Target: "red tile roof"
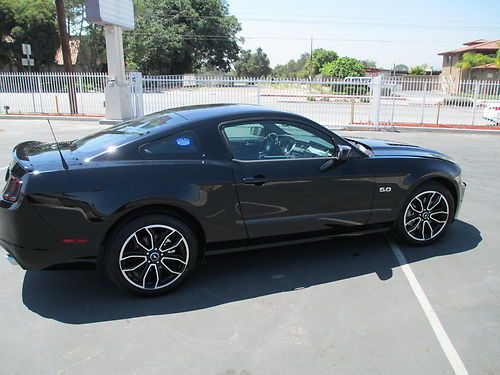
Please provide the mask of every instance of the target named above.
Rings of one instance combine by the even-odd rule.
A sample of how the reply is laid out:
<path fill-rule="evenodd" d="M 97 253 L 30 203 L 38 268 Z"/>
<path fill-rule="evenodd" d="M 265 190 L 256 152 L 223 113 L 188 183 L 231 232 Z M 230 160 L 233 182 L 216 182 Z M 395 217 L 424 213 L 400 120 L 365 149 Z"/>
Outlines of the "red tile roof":
<path fill-rule="evenodd" d="M 476 40 L 464 43 L 462 44 L 468 46 L 469 46 L 485 42 L 489 42 L 487 40 L 483 39 L 478 39 Z"/>
<path fill-rule="evenodd" d="M 70 40 L 70 49 L 72 66 L 76 64 L 79 52 L 79 47 L 80 43 L 79 40 Z M 61 47 L 59 47 L 56 52 L 55 59 L 56 64 L 59 65 L 64 65 L 63 62 L 63 58 L 62 51 Z"/>
<path fill-rule="evenodd" d="M 500 69 L 500 67 L 496 66 L 495 63 L 488 63 L 490 64 L 486 64 L 478 66 L 473 67 L 470 69 Z"/>
<path fill-rule="evenodd" d="M 439 53 L 438 55 L 446 55 L 460 53 L 471 52 L 494 51 L 500 49 L 500 39 L 489 41 L 480 39 L 475 41 L 464 43 L 465 47 L 462 47 L 451 51 Z"/>

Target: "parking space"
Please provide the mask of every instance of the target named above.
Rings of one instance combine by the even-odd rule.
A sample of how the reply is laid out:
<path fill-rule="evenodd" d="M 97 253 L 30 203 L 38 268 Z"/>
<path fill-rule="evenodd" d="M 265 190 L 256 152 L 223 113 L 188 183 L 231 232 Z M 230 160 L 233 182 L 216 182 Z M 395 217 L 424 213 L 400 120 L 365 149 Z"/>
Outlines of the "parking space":
<path fill-rule="evenodd" d="M 397 247 L 406 258 L 414 279 L 404 272 L 391 244 L 392 239 L 383 235 L 340 239 L 333 241 L 210 257 L 184 285 L 169 295 L 155 299 L 136 298 L 120 292 L 101 276 L 93 272 L 72 271 L 26 272 L 0 260 L 0 372 L 8 374 L 25 373 L 149 373 L 154 374 L 192 373 L 238 375 L 280 373 L 303 374 L 359 373 L 374 374 L 452 374 L 459 371 L 443 338 L 443 333 L 470 374 L 500 374 L 500 272 L 499 241 L 500 203 L 497 199 L 500 152 L 500 136 L 457 134 L 373 132 L 349 132 L 349 136 L 375 137 L 416 144 L 443 151 L 458 161 L 468 186 L 459 220 L 453 224 L 447 236 L 435 245 L 424 248 Z M 50 141 L 51 133 L 43 121 L 0 121 L 0 169 L 9 163 L 11 148 L 20 141 L 31 139 Z M 90 122 L 54 122 L 54 130 L 61 141 L 102 129 L 100 125 Z M 415 279 L 429 305 L 425 305 L 415 292 Z M 442 331 L 436 328 L 434 318 L 438 319 Z"/>

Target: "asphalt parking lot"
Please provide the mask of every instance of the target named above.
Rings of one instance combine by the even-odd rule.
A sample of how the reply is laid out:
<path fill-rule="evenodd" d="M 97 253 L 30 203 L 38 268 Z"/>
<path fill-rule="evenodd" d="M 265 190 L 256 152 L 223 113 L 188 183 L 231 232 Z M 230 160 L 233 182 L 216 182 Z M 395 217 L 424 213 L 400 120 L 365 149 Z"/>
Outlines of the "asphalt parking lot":
<path fill-rule="evenodd" d="M 464 179 L 468 185 L 459 220 L 452 225 L 446 237 L 436 244 L 425 248 L 400 246 L 384 235 L 339 239 L 334 241 L 211 257 L 183 286 L 169 295 L 155 299 L 137 298 L 119 291 L 98 273 L 79 271 L 27 272 L 0 260 L 0 374 L 78 374 L 97 373 L 120 374 L 212 374 L 239 375 L 284 373 L 293 374 L 500 374 L 500 232 L 500 201 L 498 197 L 500 173 L 500 136 L 491 135 L 373 132 L 352 132 L 348 135 L 397 140 L 437 149 L 453 157 L 462 167 Z M 18 142 L 31 139 L 48 141 L 52 137 L 46 123 L 36 120 L 0 120 L 0 169 L 8 164 L 12 147 Z M 101 126 L 91 122 L 54 121 L 54 129 L 61 141 L 99 130 Z"/>

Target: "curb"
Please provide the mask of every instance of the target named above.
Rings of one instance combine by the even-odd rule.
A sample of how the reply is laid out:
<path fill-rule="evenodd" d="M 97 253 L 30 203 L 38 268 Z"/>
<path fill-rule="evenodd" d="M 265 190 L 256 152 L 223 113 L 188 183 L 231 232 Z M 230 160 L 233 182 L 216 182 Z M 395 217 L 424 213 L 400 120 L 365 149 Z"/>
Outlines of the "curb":
<path fill-rule="evenodd" d="M 47 120 L 45 119 L 53 120 L 76 121 L 99 121 L 103 119 L 102 117 L 78 116 L 55 116 L 45 115 L 47 116 L 41 115 L 0 115 L 0 120 L 8 119 L 13 120 Z"/>
<path fill-rule="evenodd" d="M 448 128 L 423 127 L 399 126 L 390 127 L 388 126 L 378 126 L 380 127 L 362 125 L 330 126 L 326 125 L 327 128 L 334 131 L 369 131 L 388 132 L 411 133 L 409 132 L 418 133 L 437 133 L 460 134 L 496 135 L 500 135 L 500 130 L 474 129 Z"/>

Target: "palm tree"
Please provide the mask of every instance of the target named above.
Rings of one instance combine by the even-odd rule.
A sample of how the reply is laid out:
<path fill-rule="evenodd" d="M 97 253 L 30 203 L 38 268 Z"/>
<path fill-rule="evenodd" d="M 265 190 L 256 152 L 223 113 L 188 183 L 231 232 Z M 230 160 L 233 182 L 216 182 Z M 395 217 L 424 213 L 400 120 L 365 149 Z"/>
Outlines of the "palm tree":
<path fill-rule="evenodd" d="M 471 68 L 477 66 L 493 63 L 497 64 L 497 62 L 500 62 L 498 56 L 500 56 L 497 51 L 497 59 L 483 54 L 477 53 L 466 52 L 462 57 L 462 59 L 455 65 L 459 68 L 465 71 L 468 71 L 468 80 L 471 76 Z"/>

